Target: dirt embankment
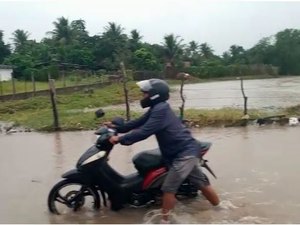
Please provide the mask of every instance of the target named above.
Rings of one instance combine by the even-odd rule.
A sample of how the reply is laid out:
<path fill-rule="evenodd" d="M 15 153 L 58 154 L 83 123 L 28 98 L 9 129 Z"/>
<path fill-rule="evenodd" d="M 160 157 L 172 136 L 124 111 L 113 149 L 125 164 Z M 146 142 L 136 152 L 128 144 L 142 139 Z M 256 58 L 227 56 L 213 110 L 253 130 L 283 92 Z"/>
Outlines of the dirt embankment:
<path fill-rule="evenodd" d="M 9 134 L 19 132 L 29 132 L 34 131 L 30 128 L 28 128 L 22 127 L 17 124 L 13 122 L 10 122 L 0 121 L 0 134 Z"/>

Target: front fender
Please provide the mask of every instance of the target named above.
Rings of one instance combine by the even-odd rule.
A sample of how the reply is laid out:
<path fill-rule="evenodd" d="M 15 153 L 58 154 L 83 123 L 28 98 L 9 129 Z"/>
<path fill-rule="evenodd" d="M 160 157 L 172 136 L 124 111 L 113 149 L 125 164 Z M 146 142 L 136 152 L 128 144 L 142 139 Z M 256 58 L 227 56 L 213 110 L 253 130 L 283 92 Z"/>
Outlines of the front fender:
<path fill-rule="evenodd" d="M 80 183 L 88 185 L 91 187 L 95 188 L 95 190 L 99 190 L 102 196 L 103 202 L 105 207 L 106 205 L 107 207 L 106 196 L 105 198 L 105 193 L 101 188 L 99 185 L 94 183 L 92 177 L 90 176 L 86 173 L 84 173 L 76 169 L 73 169 L 67 172 L 62 175 L 62 178 L 68 179 L 68 180 L 80 182 Z"/>
<path fill-rule="evenodd" d="M 89 176 L 86 175 L 88 174 L 85 174 L 80 171 L 76 169 L 73 169 L 69 171 L 63 174 L 62 173 L 62 178 L 69 179 L 69 180 L 73 180 L 81 182 L 88 184 L 92 184 L 92 181 Z"/>

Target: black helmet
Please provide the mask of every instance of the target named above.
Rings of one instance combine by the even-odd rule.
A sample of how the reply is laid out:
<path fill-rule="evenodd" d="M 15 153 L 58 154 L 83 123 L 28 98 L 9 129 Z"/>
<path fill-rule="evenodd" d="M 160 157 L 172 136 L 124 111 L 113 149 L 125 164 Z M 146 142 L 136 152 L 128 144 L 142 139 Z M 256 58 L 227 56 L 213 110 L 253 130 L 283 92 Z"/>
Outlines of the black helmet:
<path fill-rule="evenodd" d="M 151 79 L 147 80 L 143 80 L 136 83 L 140 88 L 142 92 L 145 92 L 149 94 L 149 96 L 141 100 L 141 106 L 144 108 L 155 105 L 156 104 L 160 102 L 163 102 L 169 99 L 169 87 L 167 83 L 163 80 L 159 79 Z"/>

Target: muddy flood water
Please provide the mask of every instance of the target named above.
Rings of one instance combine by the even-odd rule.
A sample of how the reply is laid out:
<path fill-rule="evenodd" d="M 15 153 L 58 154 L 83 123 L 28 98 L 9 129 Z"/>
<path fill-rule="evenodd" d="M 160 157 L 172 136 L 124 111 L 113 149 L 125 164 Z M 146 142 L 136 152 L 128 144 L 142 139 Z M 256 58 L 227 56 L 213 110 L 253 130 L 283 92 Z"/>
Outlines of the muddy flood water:
<path fill-rule="evenodd" d="M 243 83 L 245 95 L 248 97 L 247 106 L 250 109 L 259 109 L 270 110 L 271 113 L 276 113 L 277 110 L 283 107 L 288 107 L 297 105 L 300 101 L 300 76 L 293 77 L 285 77 L 269 79 L 264 79 L 244 80 Z M 227 81 L 209 82 L 189 84 L 185 84 L 183 90 L 183 94 L 185 98 L 185 109 L 219 109 L 225 107 L 231 107 L 243 109 L 244 105 L 244 101 L 241 89 L 241 81 L 237 79 Z M 180 86 L 178 85 L 172 87 L 173 91 L 171 92 L 169 101 L 173 109 L 178 109 L 182 104 L 180 93 Z M 130 108 L 136 111 L 142 111 L 138 100 L 130 104 Z M 103 107 L 103 109 L 108 109 L 125 108 L 125 104 Z M 83 111 L 82 109 L 78 109 L 77 112 Z M 88 111 L 90 109 L 84 109 Z M 95 109 L 91 109 L 93 112 Z"/>
<path fill-rule="evenodd" d="M 299 193 L 300 187 L 300 144 L 299 140 L 300 126 L 293 127 L 270 125 L 262 127 L 254 126 L 242 128 L 209 128 L 193 130 L 194 136 L 199 139 L 213 142 L 213 146 L 206 156 L 218 177 L 216 181 L 212 176 L 208 175 L 213 185 L 219 194 L 222 201 L 223 208 L 219 210 L 214 209 L 200 196 L 195 199 L 178 202 L 172 217 L 178 223 L 300 223 L 300 197 Z M 155 214 L 155 208 L 126 208 L 118 212 L 113 212 L 105 208 L 97 212 L 89 211 L 82 211 L 61 216 L 53 215 L 48 212 L 47 205 L 47 197 L 50 190 L 55 183 L 60 180 L 60 175 L 66 171 L 73 168 L 78 158 L 95 140 L 92 130 L 83 132 L 37 133 L 17 133 L 8 135 L 0 134 L 0 177 L 1 181 L 0 204 L 0 223 L 157 223 L 157 219 L 151 217 L 149 212 Z M 150 149 L 156 147 L 156 142 L 154 136 L 146 140 L 129 147 L 117 145 L 111 154 L 110 164 L 124 175 L 136 171 L 131 163 L 132 156 L 144 149 Z"/>

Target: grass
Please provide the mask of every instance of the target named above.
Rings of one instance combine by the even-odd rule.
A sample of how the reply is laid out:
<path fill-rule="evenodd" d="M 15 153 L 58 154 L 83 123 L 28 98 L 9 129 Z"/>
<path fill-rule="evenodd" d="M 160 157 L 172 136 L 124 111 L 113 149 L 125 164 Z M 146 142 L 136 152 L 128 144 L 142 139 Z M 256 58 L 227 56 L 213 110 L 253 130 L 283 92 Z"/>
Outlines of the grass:
<path fill-rule="evenodd" d="M 207 110 L 187 109 L 184 114 L 186 119 L 191 121 L 194 125 L 202 127 L 207 126 L 215 126 L 228 125 L 233 124 L 241 120 L 241 119 L 243 115 L 243 110 L 239 109 L 229 108 L 221 108 L 223 109 Z M 257 111 L 258 110 L 250 110 L 249 113 L 250 119 L 254 120 L 260 117 L 261 116 L 265 116 L 265 113 Z"/>
<path fill-rule="evenodd" d="M 93 112 L 79 113 L 76 110 L 100 108 L 106 106 L 116 104 L 123 103 L 125 99 L 122 85 L 118 84 L 113 84 L 103 88 L 95 90 L 93 94 L 87 94 L 79 92 L 69 95 L 57 95 L 57 106 L 59 114 L 60 125 L 63 130 L 69 130 L 90 129 L 96 126 Z M 51 101 L 50 103 L 50 97 L 35 97 L 29 99 L 23 100 L 9 101 L 1 102 L 0 109 L 0 121 L 12 121 L 19 125 L 35 129 L 36 130 L 51 130 L 53 121 Z M 141 94 L 139 89 L 134 82 L 128 82 L 128 88 L 130 91 L 129 99 L 132 101 L 140 98 Z M 118 114 L 122 115 L 125 113 L 116 111 L 114 112 L 107 112 L 108 116 L 105 119 L 109 119 Z"/>

